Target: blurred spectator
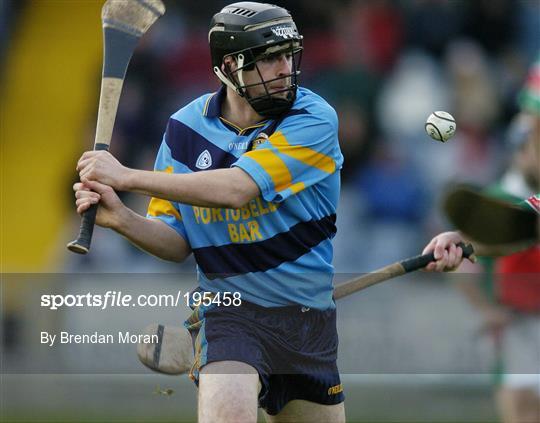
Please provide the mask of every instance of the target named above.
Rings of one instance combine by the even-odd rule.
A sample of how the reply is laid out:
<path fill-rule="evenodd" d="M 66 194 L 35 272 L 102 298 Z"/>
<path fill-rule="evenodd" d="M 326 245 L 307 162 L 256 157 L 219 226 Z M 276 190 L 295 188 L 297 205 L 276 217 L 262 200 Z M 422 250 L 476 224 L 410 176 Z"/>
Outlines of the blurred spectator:
<path fill-rule="evenodd" d="M 493 71 L 481 47 L 472 40 L 459 40 L 451 43 L 448 48 L 446 56 L 446 64 L 452 89 L 453 99 L 456 120 L 462 128 L 466 128 L 480 132 L 488 132 L 497 119 L 500 104 L 496 89 Z"/>
<path fill-rule="evenodd" d="M 342 48 L 341 55 L 345 60 L 360 64 L 373 73 L 388 71 L 393 66 L 403 42 L 404 35 L 402 15 L 395 2 L 384 0 L 375 1 L 351 2 L 346 8 L 342 9 L 336 28 L 341 37 Z"/>
<path fill-rule="evenodd" d="M 517 37 L 516 36 L 517 45 L 526 62 L 531 63 L 537 56 L 539 50 L 540 52 L 540 26 L 539 22 L 540 10 L 540 2 L 536 1 L 518 1 L 517 19 L 517 23 L 515 26 Z"/>
<path fill-rule="evenodd" d="M 400 141 L 396 147 L 406 154 L 416 154 L 415 146 L 409 144 L 408 138 L 414 138 L 424 133 L 425 120 L 433 110 L 449 110 L 449 89 L 447 81 L 439 63 L 421 51 L 417 50 L 403 51 L 397 65 L 394 70 L 385 81 L 380 94 L 377 99 L 377 118 L 381 128 L 384 133 Z"/>
<path fill-rule="evenodd" d="M 355 185 L 361 198 L 364 213 L 363 217 L 365 228 L 362 236 L 363 242 L 370 246 L 366 260 L 374 268 L 382 266 L 390 262 L 415 254 L 423 241 L 423 237 L 417 228 L 421 226 L 428 211 L 428 200 L 427 181 L 417 167 L 405 157 L 397 155 L 392 149 L 390 144 L 379 141 L 376 146 L 371 161 L 357 171 Z"/>
<path fill-rule="evenodd" d="M 457 146 L 452 141 L 442 145 L 430 139 L 426 134 L 424 129 L 426 117 L 435 110 L 444 110 L 452 112 L 450 105 L 449 85 L 439 64 L 429 56 L 418 50 L 403 52 L 396 67 L 385 83 L 377 102 L 377 117 L 379 125 L 385 137 L 391 142 L 393 150 L 405 158 L 422 172 L 429 176 L 429 182 L 426 187 L 432 199 L 454 171 L 455 163 L 452 158 Z"/>
<path fill-rule="evenodd" d="M 400 157 L 386 144 L 379 142 L 371 161 L 358 172 L 356 184 L 363 196 L 366 203 L 367 215 L 371 220 L 386 221 L 399 221 L 407 225 L 419 223 L 424 218 L 427 204 L 426 187 L 426 182 L 419 170 L 404 158 Z"/>
<path fill-rule="evenodd" d="M 347 164 L 342 170 L 341 174 L 343 183 L 347 183 L 352 175 L 356 173 L 359 167 L 362 167 L 368 158 L 373 147 L 374 136 L 370 129 L 370 125 L 366 110 L 361 107 L 358 103 L 349 99 L 346 99 L 336 104 L 336 110 L 340 118 L 339 131 L 339 137 L 341 150 Z"/>
<path fill-rule="evenodd" d="M 407 7 L 403 7 L 406 18 L 405 23 L 407 48 L 419 48 L 436 57 L 440 57 L 444 52 L 449 41 L 459 34 L 461 25 L 463 10 L 466 7 L 465 2 L 452 2 L 445 0 L 414 0 L 407 3 Z"/>
<path fill-rule="evenodd" d="M 459 146 L 460 152 L 458 158 L 458 174 L 466 175 L 468 179 L 484 184 L 494 177 L 495 173 L 500 166 L 501 158 L 501 143 L 493 135 L 500 112 L 500 99 L 497 92 L 495 76 L 483 50 L 475 42 L 467 40 L 458 40 L 449 45 L 446 57 L 446 63 L 453 96 L 452 100 L 454 113 L 461 137 L 456 144 Z"/>
<path fill-rule="evenodd" d="M 464 23 L 463 34 L 474 38 L 481 46 L 495 55 L 499 55 L 506 48 L 513 43 L 517 28 L 517 13 L 524 3 L 535 3 L 533 2 L 523 1 L 516 2 L 505 0 L 478 0 L 470 2 L 461 2 Z"/>

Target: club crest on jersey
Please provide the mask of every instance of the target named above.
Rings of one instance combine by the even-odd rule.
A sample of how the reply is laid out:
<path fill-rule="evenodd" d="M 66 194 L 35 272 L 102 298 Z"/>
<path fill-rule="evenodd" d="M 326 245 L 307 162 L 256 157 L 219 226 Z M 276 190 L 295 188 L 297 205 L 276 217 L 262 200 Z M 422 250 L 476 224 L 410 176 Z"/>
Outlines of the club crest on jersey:
<path fill-rule="evenodd" d="M 268 140 L 268 136 L 266 133 L 262 132 L 253 140 L 252 145 L 252 150 L 256 149 L 257 147 Z"/>
<path fill-rule="evenodd" d="M 271 30 L 275 35 L 286 39 L 295 37 L 297 33 L 294 27 L 290 26 L 275 26 L 277 27 L 272 27 Z"/>
<path fill-rule="evenodd" d="M 196 164 L 195 166 L 199 169 L 203 170 L 207 169 L 212 166 L 212 158 L 208 150 L 204 150 L 199 156 L 197 159 Z"/>

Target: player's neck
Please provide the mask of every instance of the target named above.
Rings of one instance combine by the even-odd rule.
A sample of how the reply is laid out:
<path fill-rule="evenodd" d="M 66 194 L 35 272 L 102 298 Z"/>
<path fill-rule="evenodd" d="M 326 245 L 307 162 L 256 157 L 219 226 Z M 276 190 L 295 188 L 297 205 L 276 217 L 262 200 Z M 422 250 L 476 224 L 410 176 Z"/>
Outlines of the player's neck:
<path fill-rule="evenodd" d="M 256 112 L 249 104 L 245 98 L 241 97 L 229 88 L 227 88 L 227 94 L 221 108 L 222 117 L 240 128 L 245 128 L 256 124 L 265 119 Z"/>

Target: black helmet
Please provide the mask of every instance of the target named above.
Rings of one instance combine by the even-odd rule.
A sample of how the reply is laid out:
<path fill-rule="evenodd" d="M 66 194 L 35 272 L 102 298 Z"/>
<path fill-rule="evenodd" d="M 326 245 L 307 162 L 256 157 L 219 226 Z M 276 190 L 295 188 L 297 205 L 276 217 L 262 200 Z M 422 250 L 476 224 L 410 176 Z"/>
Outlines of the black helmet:
<path fill-rule="evenodd" d="M 210 27 L 209 40 L 213 70 L 221 81 L 232 88 L 241 96 L 245 97 L 256 112 L 265 117 L 277 117 L 290 109 L 296 97 L 297 84 L 302 46 L 302 39 L 290 14 L 286 9 L 274 5 L 252 2 L 238 2 L 225 7 L 218 13 L 213 16 Z M 257 67 L 257 62 L 272 54 L 291 53 L 292 57 L 292 73 L 271 80 L 249 85 L 244 85 L 242 73 L 245 70 L 256 70 L 260 73 Z M 285 89 L 270 94 L 266 83 L 288 78 L 290 82 Z M 264 94 L 254 97 L 249 95 L 246 88 L 262 84 L 264 88 Z M 232 71 L 226 64 L 223 69 L 224 58 L 228 56 L 232 56 L 236 59 L 238 68 Z M 274 95 L 281 92 L 287 92 L 284 97 Z"/>

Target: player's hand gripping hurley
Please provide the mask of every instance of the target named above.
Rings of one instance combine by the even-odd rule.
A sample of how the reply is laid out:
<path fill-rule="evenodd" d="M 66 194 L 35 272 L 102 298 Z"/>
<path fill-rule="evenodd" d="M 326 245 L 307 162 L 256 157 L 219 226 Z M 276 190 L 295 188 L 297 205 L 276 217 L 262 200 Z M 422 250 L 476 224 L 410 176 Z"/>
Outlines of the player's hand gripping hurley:
<path fill-rule="evenodd" d="M 334 299 L 339 299 L 378 283 L 403 275 L 407 273 L 422 269 L 435 260 L 433 251 L 431 253 L 420 255 L 397 262 L 376 270 L 372 272 L 353 279 L 335 287 L 334 292 Z M 464 258 L 468 258 L 474 254 L 474 250 L 472 244 L 466 244 L 460 243 L 456 245 L 462 248 Z"/>
<path fill-rule="evenodd" d="M 111 139 L 118 105 L 123 83 L 128 65 L 133 52 L 139 39 L 159 17 L 165 13 L 165 8 L 161 0 L 107 0 L 102 9 L 102 21 L 104 41 L 104 52 L 102 80 L 95 139 L 94 150 L 108 150 Z M 89 251 L 98 205 L 94 204 L 83 214 L 78 238 L 67 245 L 68 250 L 81 254 L 85 254 Z"/>

